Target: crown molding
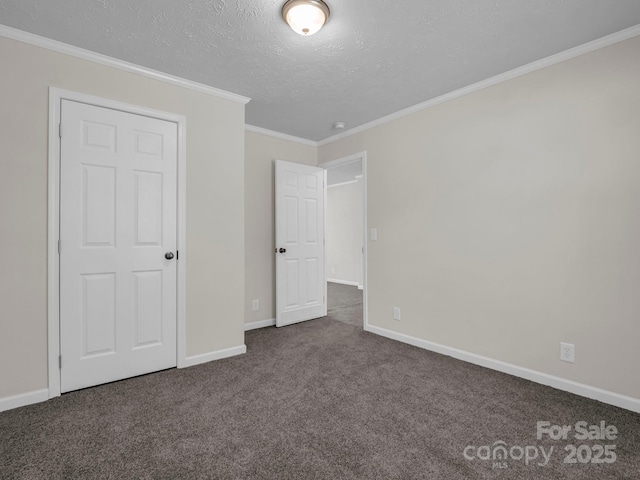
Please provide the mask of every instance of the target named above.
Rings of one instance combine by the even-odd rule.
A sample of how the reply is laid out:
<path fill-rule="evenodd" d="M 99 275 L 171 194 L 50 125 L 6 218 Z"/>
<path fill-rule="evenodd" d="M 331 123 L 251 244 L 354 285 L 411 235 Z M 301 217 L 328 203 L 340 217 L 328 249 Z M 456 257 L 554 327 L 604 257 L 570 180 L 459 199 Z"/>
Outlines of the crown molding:
<path fill-rule="evenodd" d="M 618 32 L 564 51 L 481 81 L 404 109 L 324 139 L 317 142 L 318 146 L 322 146 L 375 127 L 404 117 L 446 102 L 513 79 L 577 57 L 640 35 L 640 24 L 634 26 Z"/>
<path fill-rule="evenodd" d="M 0 24 L 0 36 L 15 40 L 60 53 L 117 69 L 192 90 L 243 104 L 247 104 L 251 99 L 237 94 L 186 79 L 161 72 L 111 57 L 77 47 L 40 36 Z"/>
<path fill-rule="evenodd" d="M 579 56 L 629 39 L 640 35 L 640 24 L 528 64 L 404 109 L 316 142 L 311 140 L 282 133 L 250 125 L 245 125 L 245 130 L 310 146 L 319 147 L 378 126 L 463 96 L 510 80 Z M 228 100 L 246 105 L 251 99 L 234 93 L 144 67 L 40 36 L 0 24 L 0 36 L 114 68 Z"/>
<path fill-rule="evenodd" d="M 318 147 L 318 142 L 311 140 L 267 129 L 247 124 L 245 124 L 245 130 L 251 132 L 260 134 L 280 139 L 298 143 L 309 146 Z"/>
<path fill-rule="evenodd" d="M 331 188 L 336 187 L 348 185 L 357 183 L 357 179 L 352 179 L 354 180 L 350 180 L 333 184 L 328 184 L 327 182 L 327 188 Z"/>

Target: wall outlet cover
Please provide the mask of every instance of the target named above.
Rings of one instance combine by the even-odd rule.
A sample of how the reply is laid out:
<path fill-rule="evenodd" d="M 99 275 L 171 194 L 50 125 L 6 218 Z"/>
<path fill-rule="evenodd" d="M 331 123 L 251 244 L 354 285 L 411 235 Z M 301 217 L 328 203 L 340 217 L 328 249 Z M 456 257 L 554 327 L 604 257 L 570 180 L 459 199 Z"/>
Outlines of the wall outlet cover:
<path fill-rule="evenodd" d="M 562 342 L 560 344 L 560 360 L 571 363 L 575 363 L 575 346 L 576 345 Z"/>

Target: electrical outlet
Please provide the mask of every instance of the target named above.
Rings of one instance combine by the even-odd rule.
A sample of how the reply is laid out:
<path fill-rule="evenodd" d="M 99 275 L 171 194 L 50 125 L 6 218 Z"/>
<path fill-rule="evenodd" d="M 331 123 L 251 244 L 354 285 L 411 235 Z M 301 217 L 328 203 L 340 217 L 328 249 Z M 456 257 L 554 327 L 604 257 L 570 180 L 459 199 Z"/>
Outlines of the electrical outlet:
<path fill-rule="evenodd" d="M 252 300 L 252 310 L 255 311 L 259 310 L 259 299 L 256 299 Z"/>
<path fill-rule="evenodd" d="M 574 363 L 575 361 L 575 345 L 567 343 L 560 343 L 560 360 L 567 362 Z"/>
<path fill-rule="evenodd" d="M 397 321 L 400 321 L 401 317 L 401 309 L 398 307 L 393 307 L 393 319 Z"/>
<path fill-rule="evenodd" d="M 378 235 L 377 228 L 371 228 L 370 231 L 370 240 L 373 241 L 377 241 L 378 237 Z"/>

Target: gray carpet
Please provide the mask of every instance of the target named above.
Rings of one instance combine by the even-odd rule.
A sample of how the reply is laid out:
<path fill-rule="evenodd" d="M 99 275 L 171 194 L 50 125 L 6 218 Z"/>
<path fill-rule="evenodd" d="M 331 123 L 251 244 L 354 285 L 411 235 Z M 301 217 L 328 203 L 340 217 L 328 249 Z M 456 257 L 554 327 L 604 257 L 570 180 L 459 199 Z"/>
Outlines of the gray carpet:
<path fill-rule="evenodd" d="M 356 286 L 349 286 L 328 282 L 327 286 L 328 316 L 335 320 L 358 326 L 363 327 L 363 292 Z"/>
<path fill-rule="evenodd" d="M 365 332 L 360 328 L 329 317 L 279 329 L 268 328 L 246 332 L 248 354 L 180 370 L 174 369 L 63 395 L 50 401 L 0 413 L 0 478 L 5 479 L 296 479 L 584 479 L 640 479 L 640 415 L 412 347 Z M 615 425 L 620 435 L 612 441 L 536 439 L 536 422 L 546 420 L 557 425 L 574 425 L 579 421 Z M 524 460 L 509 459 L 494 468 L 492 460 L 466 460 L 463 453 L 467 446 L 492 446 L 501 439 L 510 447 L 555 448 L 547 466 L 538 466 L 542 456 L 526 465 Z M 590 454 L 594 444 L 614 444 L 618 460 L 609 464 L 564 464 L 565 445 L 587 445 Z"/>

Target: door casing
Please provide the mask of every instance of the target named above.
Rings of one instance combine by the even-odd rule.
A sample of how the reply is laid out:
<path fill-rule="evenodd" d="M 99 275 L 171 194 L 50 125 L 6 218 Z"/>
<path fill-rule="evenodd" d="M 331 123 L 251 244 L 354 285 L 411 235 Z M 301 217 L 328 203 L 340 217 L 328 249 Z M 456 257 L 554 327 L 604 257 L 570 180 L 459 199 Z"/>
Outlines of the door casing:
<path fill-rule="evenodd" d="M 177 249 L 179 253 L 179 259 L 177 263 L 177 350 L 177 368 L 186 367 L 186 260 L 187 256 L 186 237 L 186 120 L 184 116 L 136 106 L 112 100 L 56 88 L 49 87 L 49 133 L 48 156 L 48 255 L 47 301 L 48 319 L 48 381 L 49 399 L 61 395 L 60 377 L 60 327 L 59 304 L 60 297 L 59 268 L 59 255 L 58 251 L 60 208 L 59 200 L 60 184 L 60 129 L 61 115 L 60 106 L 63 99 L 150 117 L 176 123 L 178 132 L 177 187 Z"/>

